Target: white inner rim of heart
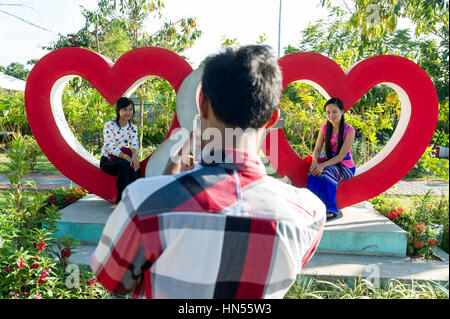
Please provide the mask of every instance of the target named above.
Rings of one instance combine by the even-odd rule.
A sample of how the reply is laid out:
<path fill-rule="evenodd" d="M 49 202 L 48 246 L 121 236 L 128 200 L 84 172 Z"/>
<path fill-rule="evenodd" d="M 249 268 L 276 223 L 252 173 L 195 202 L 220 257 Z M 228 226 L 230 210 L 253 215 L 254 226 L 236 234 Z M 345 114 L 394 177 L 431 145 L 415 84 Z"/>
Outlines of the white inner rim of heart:
<path fill-rule="evenodd" d="M 53 115 L 58 128 L 62 136 L 71 148 L 82 157 L 93 165 L 99 168 L 99 160 L 86 150 L 76 138 L 70 128 L 63 112 L 62 99 L 62 93 L 67 83 L 78 75 L 69 75 L 60 78 L 54 84 L 52 88 L 50 102 Z M 199 113 L 197 105 L 202 69 L 197 69 L 189 74 L 183 82 L 178 91 L 176 102 L 177 117 L 181 127 L 187 129 L 190 133 L 193 128 L 193 122 L 194 116 Z M 411 103 L 407 94 L 401 87 L 393 83 L 385 82 L 379 84 L 385 85 L 391 88 L 397 93 L 401 106 L 401 112 L 400 117 L 394 132 L 390 139 L 380 152 L 363 165 L 356 168 L 355 176 L 363 173 L 374 167 L 386 158 L 396 146 L 404 134 L 408 125 L 411 114 Z M 147 177 L 161 175 L 169 157 L 169 153 L 173 145 L 181 141 L 166 138 L 152 154 L 147 164 L 145 175 Z M 152 76 L 146 76 L 135 82 L 123 95 L 129 97 L 136 89 L 140 85 Z M 299 82 L 309 84 L 319 91 L 326 99 L 330 98 L 329 94 L 319 85 L 314 82 L 307 80 L 300 80 Z M 271 162 L 272 166 L 276 169 L 279 153 L 270 153 L 278 155 Z M 275 133 L 280 128 L 277 126 L 266 132 Z M 271 148 L 277 144 L 271 143 Z M 273 138 L 277 134 L 271 134 Z"/>
<path fill-rule="evenodd" d="M 74 135 L 69 126 L 63 111 L 62 98 L 62 94 L 65 86 L 74 78 L 78 75 L 68 75 L 58 79 L 54 84 L 51 91 L 50 101 L 52 113 L 61 135 L 70 147 L 83 158 L 93 165 L 99 168 L 99 160 L 84 148 Z M 198 113 L 197 103 L 199 95 L 199 91 L 202 69 L 197 69 L 189 74 L 183 82 L 178 91 L 176 102 L 177 117 L 181 127 L 185 128 L 191 132 L 192 130 L 194 116 Z M 169 153 L 173 145 L 181 142 L 178 140 L 173 140 L 168 138 L 159 145 L 157 149 L 153 152 L 147 164 L 145 174 L 146 177 L 161 175 L 169 157 Z M 122 96 L 129 97 L 144 82 L 148 80 L 151 76 L 150 75 L 137 80 Z"/>

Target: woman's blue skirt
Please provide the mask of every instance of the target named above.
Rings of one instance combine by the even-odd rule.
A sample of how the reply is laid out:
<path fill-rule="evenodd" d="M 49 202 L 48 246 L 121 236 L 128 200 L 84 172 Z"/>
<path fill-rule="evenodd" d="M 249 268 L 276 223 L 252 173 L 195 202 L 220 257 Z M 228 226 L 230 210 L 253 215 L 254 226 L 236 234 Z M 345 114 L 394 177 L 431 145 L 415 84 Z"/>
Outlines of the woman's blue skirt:
<path fill-rule="evenodd" d="M 353 177 L 355 173 L 356 167 L 348 168 L 343 165 L 341 171 L 337 165 L 332 165 L 325 168 L 320 176 L 315 176 L 310 173 L 308 176 L 307 187 L 308 189 L 319 197 L 326 206 L 327 213 L 332 213 L 337 214 L 338 211 L 337 206 L 336 197 L 336 193 L 339 182 L 347 180 Z"/>

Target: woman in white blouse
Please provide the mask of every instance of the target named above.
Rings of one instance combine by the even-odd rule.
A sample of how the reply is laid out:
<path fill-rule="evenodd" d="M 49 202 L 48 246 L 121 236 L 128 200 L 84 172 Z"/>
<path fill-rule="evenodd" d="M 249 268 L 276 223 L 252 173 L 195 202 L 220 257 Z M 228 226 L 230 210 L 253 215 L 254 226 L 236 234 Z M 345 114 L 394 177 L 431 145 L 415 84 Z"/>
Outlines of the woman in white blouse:
<path fill-rule="evenodd" d="M 117 204 L 121 199 L 122 193 L 126 186 L 133 182 L 140 177 L 139 162 L 136 156 L 138 150 L 137 133 L 137 127 L 130 122 L 135 112 L 133 101 L 125 97 L 120 97 L 116 104 L 116 119 L 109 121 L 105 124 L 103 132 L 104 138 L 104 143 L 102 150 L 100 164 L 101 170 L 109 174 L 117 177 Z"/>

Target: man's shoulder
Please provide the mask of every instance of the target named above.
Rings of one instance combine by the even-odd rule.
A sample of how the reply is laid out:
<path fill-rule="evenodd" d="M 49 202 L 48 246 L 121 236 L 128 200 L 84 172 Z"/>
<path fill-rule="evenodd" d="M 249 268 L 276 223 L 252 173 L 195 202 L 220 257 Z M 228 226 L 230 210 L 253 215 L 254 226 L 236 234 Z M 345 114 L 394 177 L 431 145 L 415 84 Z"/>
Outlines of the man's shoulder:
<path fill-rule="evenodd" d="M 314 212 L 314 216 L 325 215 L 326 208 L 322 201 L 313 193 L 309 189 L 297 187 L 283 182 L 274 178 L 270 178 L 271 188 L 276 190 L 277 201 L 281 201 L 282 203 L 279 202 L 279 207 L 283 207 L 283 210 L 287 208 L 293 208 L 294 210 L 298 210 L 297 208 L 303 209 L 307 211 Z"/>
<path fill-rule="evenodd" d="M 128 184 L 127 188 L 128 195 L 132 200 L 136 207 L 148 197 L 155 193 L 159 190 L 168 185 L 176 180 L 175 176 L 171 175 L 159 175 L 161 176 L 147 177 L 140 178 L 135 181 L 129 185 Z"/>
<path fill-rule="evenodd" d="M 191 175 L 200 170 L 201 169 L 194 169 L 194 170 L 174 175 L 159 175 L 157 176 L 140 178 L 131 184 L 127 186 L 126 190 L 129 198 L 132 200 L 133 204 L 136 208 L 141 207 L 144 202 L 152 206 L 154 210 L 169 211 L 174 207 L 174 203 L 182 199 L 186 200 L 187 193 L 182 184 L 178 181 L 184 176 Z"/>

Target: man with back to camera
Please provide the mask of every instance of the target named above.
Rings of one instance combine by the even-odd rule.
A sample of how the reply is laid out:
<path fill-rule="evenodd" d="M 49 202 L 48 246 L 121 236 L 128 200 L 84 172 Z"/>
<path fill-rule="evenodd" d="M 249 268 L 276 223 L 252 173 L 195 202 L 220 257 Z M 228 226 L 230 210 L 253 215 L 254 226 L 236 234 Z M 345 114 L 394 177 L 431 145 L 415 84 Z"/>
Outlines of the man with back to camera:
<path fill-rule="evenodd" d="M 265 131 L 275 125 L 281 113 L 278 107 L 282 85 L 282 76 L 276 60 L 267 46 L 251 45 L 235 49 L 230 48 L 205 60 L 200 97 L 200 110 L 202 129 L 202 150 L 201 162 L 195 165 L 184 163 L 187 157 L 170 157 L 163 176 L 139 179 L 125 189 L 122 200 L 109 218 L 98 246 L 91 259 L 91 266 L 99 282 L 110 291 L 121 294 L 133 293 L 134 298 L 282 298 L 295 281 L 296 277 L 315 251 L 321 238 L 326 217 L 324 204 L 308 190 L 294 187 L 266 175 L 265 168 L 257 154 Z M 245 132 L 227 138 L 230 128 Z M 206 132 L 220 132 L 219 141 L 216 134 L 211 135 Z M 215 141 L 206 142 L 208 137 L 215 136 Z"/>

